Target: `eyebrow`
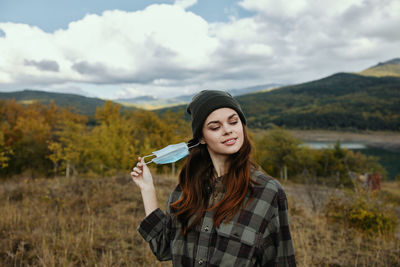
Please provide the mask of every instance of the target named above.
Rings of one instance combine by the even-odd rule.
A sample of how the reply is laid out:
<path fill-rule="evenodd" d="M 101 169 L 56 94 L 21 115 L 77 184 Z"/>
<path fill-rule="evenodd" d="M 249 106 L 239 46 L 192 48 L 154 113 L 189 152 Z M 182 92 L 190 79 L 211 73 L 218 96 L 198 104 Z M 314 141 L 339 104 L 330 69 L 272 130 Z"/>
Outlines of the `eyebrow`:
<path fill-rule="evenodd" d="M 228 117 L 228 120 L 232 119 L 234 116 L 237 116 L 237 113 L 235 113 L 231 115 Z M 207 123 L 207 127 L 209 124 L 215 123 L 217 123 L 221 122 L 217 120 L 215 121 L 211 121 Z"/>

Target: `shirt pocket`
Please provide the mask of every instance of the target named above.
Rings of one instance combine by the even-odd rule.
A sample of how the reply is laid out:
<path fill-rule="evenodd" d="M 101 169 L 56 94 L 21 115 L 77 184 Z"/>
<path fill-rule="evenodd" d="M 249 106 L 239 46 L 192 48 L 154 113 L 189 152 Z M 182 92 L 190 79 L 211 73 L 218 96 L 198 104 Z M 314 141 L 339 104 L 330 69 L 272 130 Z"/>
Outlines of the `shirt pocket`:
<path fill-rule="evenodd" d="M 213 256 L 210 263 L 220 266 L 227 266 L 232 267 L 234 263 L 236 267 L 249 266 L 253 266 L 255 259 L 255 250 L 257 242 L 259 239 L 259 234 L 253 229 L 247 226 L 231 222 L 223 223 L 216 229 L 217 235 L 217 241 Z"/>

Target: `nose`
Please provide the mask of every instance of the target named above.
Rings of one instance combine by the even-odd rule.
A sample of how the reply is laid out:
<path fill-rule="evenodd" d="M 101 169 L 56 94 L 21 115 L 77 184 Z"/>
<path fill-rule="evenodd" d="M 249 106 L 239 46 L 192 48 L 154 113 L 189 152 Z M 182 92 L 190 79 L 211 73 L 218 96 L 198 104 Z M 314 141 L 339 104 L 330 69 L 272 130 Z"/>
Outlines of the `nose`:
<path fill-rule="evenodd" d="M 232 133 L 232 126 L 230 124 L 226 123 L 223 125 L 223 130 L 224 130 L 223 134 L 226 135 L 230 135 L 228 134 Z"/>

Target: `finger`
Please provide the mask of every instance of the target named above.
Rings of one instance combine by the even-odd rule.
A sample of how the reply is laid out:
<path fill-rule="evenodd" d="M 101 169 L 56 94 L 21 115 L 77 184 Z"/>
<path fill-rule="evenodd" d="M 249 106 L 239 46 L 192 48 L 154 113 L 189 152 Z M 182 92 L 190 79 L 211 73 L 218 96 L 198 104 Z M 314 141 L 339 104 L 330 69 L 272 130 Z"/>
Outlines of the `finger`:
<path fill-rule="evenodd" d="M 131 172 L 131 176 L 134 177 L 132 176 L 137 177 L 138 175 L 138 173 L 136 172 Z"/>
<path fill-rule="evenodd" d="M 132 173 L 136 174 L 135 175 L 135 176 L 139 176 L 142 175 L 143 171 L 135 168 L 136 169 L 131 172 Z"/>
<path fill-rule="evenodd" d="M 136 166 L 131 170 L 133 171 L 140 170 L 140 168 Z"/>
<path fill-rule="evenodd" d="M 143 164 L 139 163 L 138 162 L 135 168 L 137 168 L 142 171 L 143 169 Z"/>
<path fill-rule="evenodd" d="M 140 174 L 141 172 L 142 174 L 142 170 L 140 168 L 136 167 L 132 170 Z"/>

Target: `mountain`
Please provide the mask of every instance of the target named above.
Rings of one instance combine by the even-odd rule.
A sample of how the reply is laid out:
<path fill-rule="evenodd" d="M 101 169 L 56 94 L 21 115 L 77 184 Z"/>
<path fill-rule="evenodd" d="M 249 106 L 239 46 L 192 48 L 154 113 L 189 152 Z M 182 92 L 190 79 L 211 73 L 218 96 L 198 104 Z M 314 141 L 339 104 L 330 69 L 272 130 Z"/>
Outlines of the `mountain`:
<path fill-rule="evenodd" d="M 6 100 L 15 99 L 15 101 L 28 104 L 35 103 L 39 103 L 47 105 L 52 101 L 53 101 L 55 105 L 66 108 L 70 108 L 74 111 L 84 115 L 91 115 L 95 114 L 97 107 L 103 106 L 106 101 L 98 98 L 92 98 L 74 94 L 58 93 L 39 91 L 31 90 L 27 90 L 12 92 L 0 92 L 0 99 Z"/>
<path fill-rule="evenodd" d="M 390 76 L 400 77 L 400 58 L 396 58 L 382 63 L 378 63 L 378 64 L 363 71 L 359 73 L 366 76 L 373 76 L 377 77 Z"/>
<path fill-rule="evenodd" d="M 255 86 L 238 89 L 234 89 L 228 90 L 227 91 L 233 95 L 231 96 L 238 96 L 242 95 L 256 92 L 261 91 L 270 91 L 272 90 L 280 87 L 284 85 L 281 84 L 274 83 L 270 84 L 260 85 Z"/>
<path fill-rule="evenodd" d="M 114 100 L 123 105 L 129 106 L 133 106 L 144 109 L 152 110 L 164 108 L 173 108 L 171 107 L 182 105 L 190 102 L 194 95 L 195 94 L 189 94 L 187 95 L 183 95 L 171 98 L 161 99 L 149 95 L 126 99 L 120 99 Z M 268 84 L 264 85 L 260 85 L 249 87 L 237 89 L 225 89 L 234 96 L 237 96 L 255 92 L 258 91 L 268 91 L 276 88 L 282 85 L 280 84 Z"/>
<path fill-rule="evenodd" d="M 237 97 L 247 115 L 249 126 L 257 128 L 266 128 L 273 124 L 290 128 L 315 129 L 345 129 L 378 130 L 389 130 L 400 131 L 400 78 L 394 77 L 375 77 L 346 73 L 338 73 L 328 77 L 318 80 L 297 85 L 284 87 L 274 91 L 250 94 Z"/>
<path fill-rule="evenodd" d="M 118 99 L 114 101 L 124 106 L 132 106 L 138 108 L 149 110 L 151 110 L 169 107 L 178 105 L 183 104 L 187 102 L 190 101 L 190 100 L 192 96 L 182 96 L 174 98 L 162 99 L 157 98 L 153 96 L 142 96 L 134 98 L 124 99 Z M 190 99 L 187 101 L 187 97 L 188 98 Z"/>
<path fill-rule="evenodd" d="M 276 90 L 248 94 L 235 97 L 241 105 L 246 115 L 248 126 L 252 128 L 267 128 L 276 125 L 288 128 L 305 129 L 325 129 L 336 130 L 340 129 L 359 130 L 387 130 L 400 131 L 400 78 L 392 77 L 373 77 L 347 73 L 338 73 L 319 80 L 296 85 L 283 87 Z M 182 112 L 187 105 L 181 105 L 175 107 L 156 110 L 159 115 L 169 110 L 173 112 Z M 185 115 L 186 120 L 191 118 Z"/>
<path fill-rule="evenodd" d="M 157 101 L 158 100 L 156 97 L 152 96 L 138 96 L 140 97 L 131 98 L 121 99 L 117 99 L 113 101 L 123 104 L 141 104 L 153 101 Z"/>

